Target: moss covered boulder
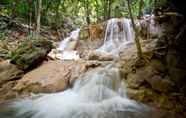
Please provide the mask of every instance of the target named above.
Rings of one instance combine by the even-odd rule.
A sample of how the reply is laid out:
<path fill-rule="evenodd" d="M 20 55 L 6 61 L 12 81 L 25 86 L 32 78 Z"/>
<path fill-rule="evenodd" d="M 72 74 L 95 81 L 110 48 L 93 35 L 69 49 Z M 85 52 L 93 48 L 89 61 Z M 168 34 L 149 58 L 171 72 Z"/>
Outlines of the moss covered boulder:
<path fill-rule="evenodd" d="M 24 70 L 26 70 L 31 69 L 35 67 L 45 59 L 48 53 L 49 53 L 53 46 L 52 47 L 52 42 L 49 41 L 44 39 L 35 39 L 31 40 L 27 40 L 25 41 L 20 45 L 19 45 L 17 49 L 11 53 L 11 63 L 18 65 L 18 67 Z"/>

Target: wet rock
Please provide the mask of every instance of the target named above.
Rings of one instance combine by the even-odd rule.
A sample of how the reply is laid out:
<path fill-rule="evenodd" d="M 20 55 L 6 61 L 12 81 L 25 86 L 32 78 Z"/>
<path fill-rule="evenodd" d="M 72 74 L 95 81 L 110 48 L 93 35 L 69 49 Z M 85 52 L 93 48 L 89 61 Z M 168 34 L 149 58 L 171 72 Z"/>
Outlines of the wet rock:
<path fill-rule="evenodd" d="M 80 56 L 83 58 L 87 60 L 92 60 L 105 61 L 112 61 L 114 59 L 112 55 L 107 53 L 103 53 L 95 51 L 86 51 Z"/>
<path fill-rule="evenodd" d="M 148 86 L 153 88 L 151 89 L 161 92 L 169 92 L 173 90 L 174 90 L 174 82 L 172 82 L 168 76 L 165 76 L 165 66 L 164 66 L 157 60 L 153 60 L 152 62 L 147 65 L 143 67 L 139 68 L 131 68 L 131 71 L 128 72 L 126 79 L 127 84 L 129 88 L 139 88 L 141 86 Z M 133 62 L 134 64 L 135 66 L 135 62 Z M 166 77 L 163 77 L 164 76 Z"/>
<path fill-rule="evenodd" d="M 1 62 L 0 63 L 0 85 L 3 84 L 7 83 L 6 82 L 19 79 L 23 76 L 24 72 L 16 67 L 15 65 L 9 63 L 9 61 L 3 61 Z"/>
<path fill-rule="evenodd" d="M 173 113 L 177 113 L 184 117 L 186 109 L 185 105 L 186 85 L 186 57 L 185 53 L 186 49 L 185 47 L 186 43 L 186 33 L 185 21 L 179 16 L 173 14 L 169 14 L 168 16 L 165 15 L 158 17 L 159 21 L 150 21 L 157 19 L 153 15 L 153 18 L 147 19 L 149 24 L 145 24 L 145 30 L 142 35 L 145 34 L 143 38 L 149 38 L 149 39 L 141 41 L 141 46 L 144 54 L 150 53 L 150 59 L 148 56 L 145 64 L 140 62 L 136 64 L 136 56 L 135 47 L 131 46 L 129 48 L 125 49 L 123 53 L 121 54 L 123 63 L 122 64 L 122 77 L 126 82 L 128 89 L 128 93 L 129 97 L 138 101 L 142 101 L 144 103 L 149 104 L 158 108 L 170 111 Z M 148 23 L 145 20 L 144 23 Z M 145 60 L 146 56 L 145 54 Z"/>
<path fill-rule="evenodd" d="M 148 76 L 146 76 L 147 72 L 143 70 L 140 70 L 135 73 L 132 73 L 128 74 L 127 79 L 128 80 L 126 80 L 128 84 L 127 85 L 128 87 L 133 88 L 139 88 L 145 81 L 147 77 L 148 79 Z"/>
<path fill-rule="evenodd" d="M 129 65 L 127 61 L 125 65 L 128 66 L 129 66 L 130 69 L 128 69 L 128 73 L 126 79 L 127 82 L 129 87 L 133 88 L 137 88 L 144 84 L 152 84 L 148 82 L 150 81 L 151 83 L 151 79 L 156 75 L 161 75 L 159 76 L 164 75 L 160 72 L 164 71 L 164 69 L 162 65 L 159 61 L 154 60 L 147 64 L 143 64 L 143 67 L 139 66 L 141 67 L 136 66 L 136 61 L 134 58 L 133 62 L 128 62 L 130 63 Z M 126 71 L 126 67 L 125 68 Z"/>
<path fill-rule="evenodd" d="M 68 47 L 66 47 L 66 50 L 75 50 L 77 48 L 78 40 L 73 40 L 69 42 Z"/>
<path fill-rule="evenodd" d="M 49 52 L 52 48 L 52 44 L 51 42 L 44 39 L 34 39 L 32 40 L 28 40 L 22 43 L 16 50 L 12 52 L 11 57 L 11 63 L 18 65 L 20 69 L 27 70 L 35 67 L 44 60 Z"/>
<path fill-rule="evenodd" d="M 14 99 L 14 98 L 18 97 L 18 96 L 17 92 L 13 91 L 12 87 L 13 88 L 16 84 L 16 81 L 9 81 L 5 83 L 0 87 L 0 103 L 4 101 L 6 101 L 10 99 Z"/>
<path fill-rule="evenodd" d="M 157 92 L 151 89 L 152 88 L 141 87 L 138 89 L 134 89 L 128 88 L 127 95 L 128 93 L 128 97 L 135 100 L 140 101 L 154 107 L 159 109 L 163 109 L 169 111 L 171 111 L 173 113 L 179 113 L 184 112 L 184 104 L 181 104 L 183 103 L 177 101 L 178 99 L 177 97 L 162 93 Z"/>
<path fill-rule="evenodd" d="M 18 83 L 14 88 L 14 90 L 21 92 L 35 92 L 33 93 L 43 92 L 48 93 L 61 91 L 67 88 L 72 86 L 74 82 L 81 74 L 86 72 L 89 67 L 92 67 L 89 65 L 95 64 L 93 63 L 91 64 L 84 61 L 48 61 L 50 62 L 43 63 L 41 66 L 34 70 L 27 73 L 22 79 L 18 81 Z"/>
<path fill-rule="evenodd" d="M 80 59 L 79 55 L 77 51 L 71 50 L 62 51 L 55 49 L 51 49 L 53 50 L 49 53 L 48 53 L 47 57 L 50 59 L 54 60 L 58 59 L 56 60 L 79 60 Z"/>
<path fill-rule="evenodd" d="M 156 90 L 160 92 L 169 92 L 174 90 L 174 83 L 168 78 L 162 78 L 161 76 L 157 75 L 153 76 L 153 77 L 146 80 L 151 86 L 154 90 Z"/>

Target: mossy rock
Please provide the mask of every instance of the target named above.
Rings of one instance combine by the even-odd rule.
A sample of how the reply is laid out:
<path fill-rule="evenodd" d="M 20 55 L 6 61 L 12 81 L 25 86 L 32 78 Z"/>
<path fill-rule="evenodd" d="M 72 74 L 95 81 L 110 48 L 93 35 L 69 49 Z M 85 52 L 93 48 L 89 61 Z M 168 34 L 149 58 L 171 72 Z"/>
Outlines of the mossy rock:
<path fill-rule="evenodd" d="M 11 53 L 10 57 L 11 61 L 11 63 L 18 65 L 21 69 L 26 70 L 31 69 L 35 67 L 45 59 L 47 55 L 53 47 L 52 44 L 53 43 L 49 41 L 44 39 L 31 39 L 33 40 L 28 40 L 24 41 L 21 45 L 19 45 L 17 49 Z"/>

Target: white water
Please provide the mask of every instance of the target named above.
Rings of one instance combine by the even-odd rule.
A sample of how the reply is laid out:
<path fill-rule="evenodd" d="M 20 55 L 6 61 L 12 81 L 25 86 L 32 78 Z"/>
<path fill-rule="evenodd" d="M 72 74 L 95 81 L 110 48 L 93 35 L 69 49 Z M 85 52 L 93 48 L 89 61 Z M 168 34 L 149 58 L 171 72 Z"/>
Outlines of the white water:
<path fill-rule="evenodd" d="M 121 50 L 122 52 L 123 50 L 127 45 L 128 44 L 134 41 L 134 33 L 133 29 L 131 25 L 131 21 L 129 19 L 123 18 L 113 18 L 108 21 L 106 30 L 105 37 L 103 45 L 99 48 L 96 50 L 102 52 L 110 53 L 114 56 L 118 56 Z"/>
<path fill-rule="evenodd" d="M 62 42 L 61 40 L 58 50 L 63 51 L 68 48 L 68 46 L 70 42 L 70 41 L 74 41 L 78 40 L 80 29 L 77 29 L 71 32 L 69 37 L 65 38 Z"/>
<path fill-rule="evenodd" d="M 72 31 L 69 37 L 65 38 L 64 40 L 60 42 L 59 48 L 56 49 L 59 50 L 61 53 L 56 54 L 56 57 L 61 60 L 78 60 L 80 58 L 77 52 L 78 51 L 76 51 L 72 49 L 76 47 L 74 47 L 77 43 L 78 38 L 79 40 L 79 35 L 80 29 L 75 29 L 77 30 Z"/>
<path fill-rule="evenodd" d="M 3 115 L 0 111 L 0 117 L 3 118 L 148 118 L 146 112 L 148 112 L 149 108 L 145 106 L 134 101 L 128 99 L 126 95 L 124 86 L 120 79 L 119 69 L 108 66 L 104 68 L 99 68 L 91 71 L 81 76 L 79 80 L 75 82 L 74 87 L 63 92 L 52 94 L 46 94 L 39 98 L 33 99 L 29 99 L 16 102 L 10 106 L 9 105 L 9 110 L 14 109 L 15 113 L 11 117 L 7 117 L 7 115 Z"/>

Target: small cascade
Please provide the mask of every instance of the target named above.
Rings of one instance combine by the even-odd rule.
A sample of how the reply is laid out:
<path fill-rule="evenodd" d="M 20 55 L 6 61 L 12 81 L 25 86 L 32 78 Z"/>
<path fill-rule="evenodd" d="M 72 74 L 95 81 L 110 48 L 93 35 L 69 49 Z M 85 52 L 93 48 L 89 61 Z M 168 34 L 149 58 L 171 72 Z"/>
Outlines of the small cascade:
<path fill-rule="evenodd" d="M 71 41 L 77 41 L 79 36 L 80 29 L 77 29 L 71 32 L 69 37 L 65 38 L 62 42 L 61 40 L 58 50 L 63 51 L 68 49 L 68 46 Z"/>
<path fill-rule="evenodd" d="M 119 69 L 109 65 L 103 68 L 98 68 L 90 71 L 81 76 L 75 83 L 74 87 L 63 92 L 56 93 L 52 94 L 46 94 L 41 97 L 33 99 L 28 99 L 24 100 L 8 105 L 0 110 L 0 118 L 149 118 L 149 108 L 132 100 L 128 99 L 126 93 L 124 83 L 122 83 L 120 78 Z"/>
<path fill-rule="evenodd" d="M 120 52 L 121 51 L 128 45 L 126 44 L 133 42 L 135 36 L 134 33 L 133 29 L 131 25 L 131 21 L 129 19 L 123 18 L 113 18 L 108 21 L 106 29 L 104 42 L 102 46 L 101 47 L 97 49 L 97 51 L 109 53 L 113 54 L 113 56 L 118 56 Z"/>
<path fill-rule="evenodd" d="M 57 56 L 55 57 L 61 60 L 78 60 L 79 58 L 78 52 L 74 50 L 76 49 L 75 48 L 77 45 L 77 41 L 78 43 L 80 29 L 77 29 L 71 32 L 69 37 L 65 38 L 62 42 L 61 40 L 59 47 L 57 49 L 59 53 L 58 53 L 54 56 Z"/>

